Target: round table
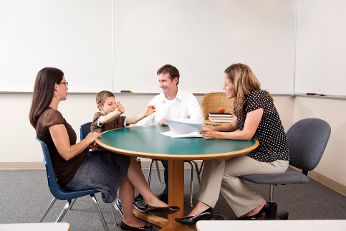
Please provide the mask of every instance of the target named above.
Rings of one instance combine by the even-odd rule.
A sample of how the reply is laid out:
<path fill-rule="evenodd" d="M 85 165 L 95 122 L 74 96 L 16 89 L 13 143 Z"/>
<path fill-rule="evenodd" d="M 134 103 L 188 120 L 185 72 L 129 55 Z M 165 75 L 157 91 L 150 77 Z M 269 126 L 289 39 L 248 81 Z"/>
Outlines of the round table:
<path fill-rule="evenodd" d="M 168 174 L 169 178 L 168 187 L 168 203 L 171 205 L 178 205 L 181 209 L 176 213 L 168 216 L 168 219 L 161 218 L 156 216 L 143 214 L 136 210 L 133 210 L 137 216 L 163 228 L 160 230 L 194 230 L 196 229 L 176 223 L 174 218 L 184 216 L 184 160 L 202 160 L 226 158 L 247 154 L 259 146 L 258 140 L 218 140 L 214 139 L 208 140 L 201 138 L 172 138 L 159 134 L 170 129 L 164 126 L 150 126 L 148 127 L 128 127 L 109 131 L 102 133 L 100 138 L 95 141 L 98 145 L 108 150 L 113 152 L 130 156 L 151 158 L 154 159 L 164 159 L 169 161 Z"/>

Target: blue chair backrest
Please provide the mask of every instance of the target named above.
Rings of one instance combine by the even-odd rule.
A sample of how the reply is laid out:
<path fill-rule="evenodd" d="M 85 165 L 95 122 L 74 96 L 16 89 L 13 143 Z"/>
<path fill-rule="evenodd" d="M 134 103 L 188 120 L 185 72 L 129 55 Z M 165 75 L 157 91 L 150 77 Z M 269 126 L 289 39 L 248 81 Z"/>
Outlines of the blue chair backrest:
<path fill-rule="evenodd" d="M 59 199 L 63 197 L 65 197 L 64 196 L 61 191 L 61 189 L 58 183 L 57 183 L 54 171 L 52 164 L 51 158 L 50 156 L 48 147 L 45 142 L 41 141 L 42 140 L 36 139 L 40 142 L 42 149 L 44 157 L 44 164 L 45 164 L 49 188 L 54 197 L 58 198 Z"/>
<path fill-rule="evenodd" d="M 90 134 L 91 128 L 91 122 L 88 122 L 86 123 L 82 125 L 81 124 L 80 131 L 80 140 L 82 140 L 86 137 L 89 132 Z"/>
<path fill-rule="evenodd" d="M 331 130 L 330 125 L 325 121 L 321 119 L 315 118 L 306 118 L 308 119 L 303 119 L 293 124 L 291 128 L 287 131 L 287 135 L 290 152 L 290 164 L 298 168 L 302 169 L 306 172 L 311 170 L 315 168 L 319 162 L 324 152 L 330 136 Z"/>

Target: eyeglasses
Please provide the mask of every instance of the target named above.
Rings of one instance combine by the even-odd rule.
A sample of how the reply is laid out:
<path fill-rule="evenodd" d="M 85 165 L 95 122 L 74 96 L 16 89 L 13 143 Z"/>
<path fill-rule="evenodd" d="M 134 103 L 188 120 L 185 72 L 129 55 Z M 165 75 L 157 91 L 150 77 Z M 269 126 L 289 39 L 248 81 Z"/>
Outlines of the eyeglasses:
<path fill-rule="evenodd" d="M 67 81 L 63 81 L 58 84 L 65 84 L 63 85 L 68 86 L 68 82 Z"/>

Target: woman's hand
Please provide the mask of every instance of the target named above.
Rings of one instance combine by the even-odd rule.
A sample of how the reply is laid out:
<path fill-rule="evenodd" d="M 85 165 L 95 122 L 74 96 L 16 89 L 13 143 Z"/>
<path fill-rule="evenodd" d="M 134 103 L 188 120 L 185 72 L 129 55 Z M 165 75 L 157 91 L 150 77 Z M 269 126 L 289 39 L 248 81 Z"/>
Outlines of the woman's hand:
<path fill-rule="evenodd" d="M 207 131 L 202 133 L 203 137 L 203 138 L 208 139 L 216 139 L 220 136 L 218 136 L 220 132 L 216 131 Z"/>
<path fill-rule="evenodd" d="M 203 127 L 199 130 L 202 132 L 211 131 L 215 131 L 215 127 L 213 126 L 207 125 Z"/>
<path fill-rule="evenodd" d="M 100 137 L 100 133 L 96 132 L 90 132 L 86 137 L 85 139 L 89 145 L 94 143 L 95 140 L 99 137 Z"/>
<path fill-rule="evenodd" d="M 217 138 L 217 136 L 219 132 L 215 131 L 215 127 L 213 126 L 204 126 L 204 127 L 200 129 L 201 135 L 202 133 L 203 138 L 208 139 L 213 139 Z"/>

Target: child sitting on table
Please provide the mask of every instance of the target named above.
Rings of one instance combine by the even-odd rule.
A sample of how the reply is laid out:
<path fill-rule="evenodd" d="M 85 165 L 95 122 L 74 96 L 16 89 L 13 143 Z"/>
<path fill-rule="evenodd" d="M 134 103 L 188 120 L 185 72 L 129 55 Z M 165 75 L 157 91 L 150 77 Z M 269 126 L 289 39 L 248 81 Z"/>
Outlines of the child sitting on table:
<path fill-rule="evenodd" d="M 125 111 L 124 107 L 118 100 L 117 102 L 114 95 L 111 91 L 103 90 L 96 95 L 96 99 L 97 107 L 99 111 L 95 113 L 93 120 L 92 119 L 91 131 L 102 132 L 119 128 L 127 127 L 125 126 L 136 123 L 140 120 L 146 117 L 154 112 L 155 108 L 152 106 L 147 106 L 146 110 L 134 117 L 128 118 L 122 115 Z"/>

